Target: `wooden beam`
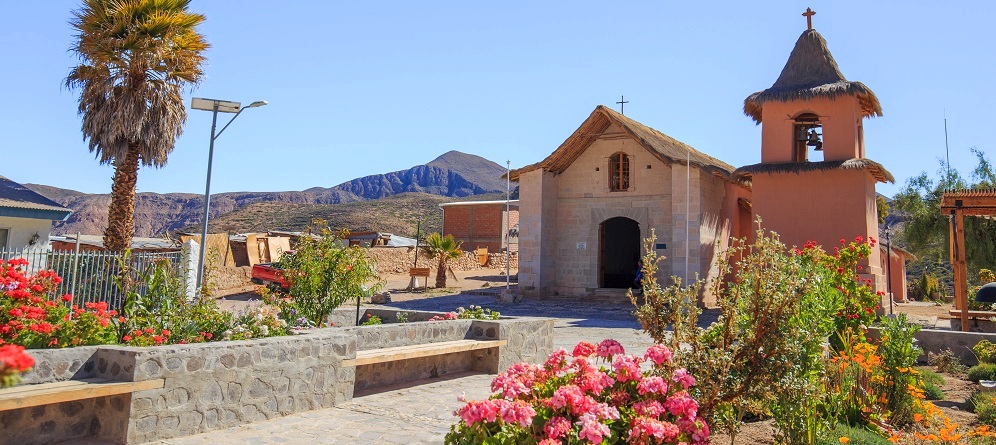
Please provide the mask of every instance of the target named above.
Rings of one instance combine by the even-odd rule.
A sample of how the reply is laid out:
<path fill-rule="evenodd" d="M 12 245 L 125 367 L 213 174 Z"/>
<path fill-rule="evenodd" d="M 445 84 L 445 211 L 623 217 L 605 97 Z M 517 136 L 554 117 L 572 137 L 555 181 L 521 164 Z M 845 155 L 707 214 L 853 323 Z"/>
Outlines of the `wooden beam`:
<path fill-rule="evenodd" d="M 476 340 L 459 340 L 455 341 L 442 342 L 357 351 L 356 358 L 342 361 L 343 366 L 356 366 L 432 356 L 476 350 L 496 348 L 507 344 L 507 340 L 492 340 L 488 341 Z"/>
<path fill-rule="evenodd" d="M 117 382 L 106 379 L 95 378 L 30 385 L 13 388 L 18 391 L 8 390 L 0 390 L 0 411 L 46 405 L 56 403 L 131 393 L 138 391 L 163 388 L 165 384 L 165 379 L 159 379 L 136 382 Z"/>
<path fill-rule="evenodd" d="M 954 288 L 956 305 L 961 311 L 961 315 L 962 331 L 968 332 L 969 328 L 968 323 L 969 317 L 968 313 L 967 292 L 967 268 L 965 252 L 964 220 L 962 210 L 958 208 L 952 212 L 954 216 L 952 220 L 953 235 L 952 252 L 952 263 L 954 271 Z"/>

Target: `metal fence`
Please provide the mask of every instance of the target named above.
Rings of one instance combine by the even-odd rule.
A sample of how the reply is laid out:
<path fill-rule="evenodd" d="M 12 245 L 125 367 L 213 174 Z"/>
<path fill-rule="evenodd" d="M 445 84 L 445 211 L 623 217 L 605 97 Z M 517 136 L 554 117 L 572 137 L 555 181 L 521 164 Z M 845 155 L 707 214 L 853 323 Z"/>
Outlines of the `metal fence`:
<path fill-rule="evenodd" d="M 67 294 L 73 295 L 73 304 L 82 305 L 89 302 L 107 302 L 111 308 L 118 308 L 124 297 L 116 281 L 125 258 L 121 253 L 104 251 L 54 251 L 42 249 L 11 250 L 0 250 L 0 259 L 25 258 L 29 263 L 26 269 L 27 273 L 32 274 L 40 270 L 53 269 L 63 280 L 52 293 L 57 296 Z M 169 261 L 178 270 L 183 271 L 183 252 L 134 252 L 129 255 L 127 263 L 133 271 L 145 272 L 154 264 L 160 261 Z M 138 279 L 135 290 L 140 293 L 144 292 L 145 283 Z"/>

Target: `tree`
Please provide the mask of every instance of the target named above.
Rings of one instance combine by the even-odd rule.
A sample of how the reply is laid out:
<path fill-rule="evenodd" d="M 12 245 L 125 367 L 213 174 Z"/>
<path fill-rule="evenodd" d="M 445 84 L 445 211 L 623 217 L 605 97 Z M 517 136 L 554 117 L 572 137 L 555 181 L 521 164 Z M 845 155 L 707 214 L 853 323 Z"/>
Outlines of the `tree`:
<path fill-rule="evenodd" d="M 928 176 L 926 172 L 909 179 L 906 185 L 895 197 L 893 204 L 895 208 L 904 214 L 903 230 L 898 234 L 900 239 L 920 261 L 943 265 L 949 262 L 950 256 L 949 228 L 948 215 L 941 215 L 940 204 L 942 193 L 949 190 L 993 188 L 996 183 L 996 173 L 982 151 L 974 147 L 970 150 L 977 157 L 978 163 L 971 176 L 975 183 L 970 183 L 955 169 L 948 170 L 943 160 L 936 181 Z M 969 273 L 976 273 L 979 269 L 996 267 L 996 238 L 991 235 L 996 232 L 996 221 L 975 217 L 965 218 L 966 257 Z"/>
<path fill-rule="evenodd" d="M 101 164 L 112 164 L 115 169 L 104 244 L 108 250 L 121 251 L 129 247 L 134 233 L 134 213 L 135 191 L 139 166 L 164 167 L 187 118 L 182 96 L 183 87 L 194 87 L 201 78 L 205 51 L 209 46 L 196 28 L 206 17 L 188 11 L 190 0 L 84 0 L 83 6 L 74 12 L 70 23 L 76 33 L 73 49 L 81 63 L 72 69 L 65 81 L 66 87 L 80 92 L 78 112 L 82 117 L 82 133 Z"/>
<path fill-rule="evenodd" d="M 890 214 L 890 208 L 888 203 L 884 197 L 879 194 L 876 198 L 876 203 L 878 218 L 878 224 L 881 225 L 885 223 L 885 218 Z"/>
<path fill-rule="evenodd" d="M 426 243 L 424 250 L 427 256 L 431 259 L 438 259 L 438 266 L 435 288 L 442 288 L 446 287 L 446 268 L 448 260 L 459 257 L 463 253 L 460 247 L 462 243 L 456 241 L 452 235 L 441 236 L 439 232 L 435 232 L 426 237 Z"/>
<path fill-rule="evenodd" d="M 327 325 L 332 311 L 350 299 L 366 296 L 379 289 L 381 283 L 377 282 L 378 273 L 375 261 L 369 258 L 365 248 L 355 247 L 344 247 L 341 242 L 342 236 L 331 231 L 324 220 L 315 219 L 310 228 L 306 228 L 295 248 L 294 253 L 283 256 L 279 263 L 290 283 L 289 293 L 297 307 L 305 317 L 318 326 Z"/>

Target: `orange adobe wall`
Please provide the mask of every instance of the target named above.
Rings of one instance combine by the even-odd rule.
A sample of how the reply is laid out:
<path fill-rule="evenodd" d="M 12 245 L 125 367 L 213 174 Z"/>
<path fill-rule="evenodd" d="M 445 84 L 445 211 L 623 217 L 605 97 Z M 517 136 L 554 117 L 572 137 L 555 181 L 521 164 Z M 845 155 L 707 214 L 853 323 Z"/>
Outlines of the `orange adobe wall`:
<path fill-rule="evenodd" d="M 823 159 L 815 159 L 815 161 L 828 160 L 844 160 L 864 157 L 862 117 L 858 100 L 852 96 L 841 96 L 832 100 L 825 98 L 815 98 L 804 101 L 777 102 L 773 101 L 765 103 L 762 112 L 762 163 L 777 163 L 792 162 L 792 154 L 794 142 L 794 119 L 804 113 L 817 114 L 822 125 Z"/>

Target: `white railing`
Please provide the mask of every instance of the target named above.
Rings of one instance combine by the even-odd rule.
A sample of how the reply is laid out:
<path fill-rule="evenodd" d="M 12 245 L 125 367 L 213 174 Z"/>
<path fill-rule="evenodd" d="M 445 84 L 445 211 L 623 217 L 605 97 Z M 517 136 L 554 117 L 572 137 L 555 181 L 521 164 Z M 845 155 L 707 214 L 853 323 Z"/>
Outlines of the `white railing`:
<path fill-rule="evenodd" d="M 89 302 L 107 302 L 110 308 L 119 308 L 124 296 L 115 280 L 121 269 L 122 254 L 108 251 L 57 251 L 30 248 L 22 250 L 0 250 L 0 259 L 25 258 L 29 263 L 25 269 L 28 274 L 47 269 L 54 270 L 63 280 L 53 292 L 54 297 L 69 294 L 73 295 L 73 304 L 82 305 Z M 184 254 L 178 250 L 169 252 L 131 252 L 128 263 L 133 270 L 144 272 L 152 265 L 160 261 L 168 261 L 182 273 L 186 268 L 182 267 Z M 145 285 L 138 279 L 135 290 L 141 293 Z"/>

